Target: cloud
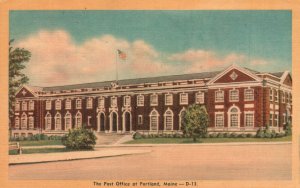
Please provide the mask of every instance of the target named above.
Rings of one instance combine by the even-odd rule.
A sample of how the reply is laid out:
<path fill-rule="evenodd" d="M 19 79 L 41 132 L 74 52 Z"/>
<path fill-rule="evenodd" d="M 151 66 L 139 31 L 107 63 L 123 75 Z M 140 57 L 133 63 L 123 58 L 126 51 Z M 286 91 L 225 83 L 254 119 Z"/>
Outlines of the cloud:
<path fill-rule="evenodd" d="M 198 49 L 190 49 L 179 53 L 169 54 L 157 51 L 152 45 L 142 40 L 137 40 L 130 42 L 128 40 L 109 35 L 104 35 L 88 39 L 82 43 L 75 43 L 70 34 L 63 30 L 47 31 L 49 30 L 42 30 L 17 43 L 16 46 L 27 49 L 32 53 L 32 57 L 26 68 L 26 74 L 29 76 L 31 85 L 45 86 L 92 82 L 107 80 L 114 80 L 116 73 L 116 61 L 117 57 L 116 50 L 119 49 L 127 53 L 127 61 L 118 61 L 119 79 L 164 75 L 177 74 L 215 70 L 219 70 L 233 63 L 245 65 L 248 59 L 245 55 L 234 53 L 227 54 L 222 56 L 213 51 Z M 266 66 L 269 62 L 262 59 L 254 59 L 248 64 L 251 66 Z"/>

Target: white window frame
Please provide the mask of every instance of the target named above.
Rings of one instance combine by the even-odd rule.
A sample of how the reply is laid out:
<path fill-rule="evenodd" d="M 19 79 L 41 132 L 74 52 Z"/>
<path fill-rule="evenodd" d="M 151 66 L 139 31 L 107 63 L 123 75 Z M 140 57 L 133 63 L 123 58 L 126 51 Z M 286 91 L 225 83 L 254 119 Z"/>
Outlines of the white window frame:
<path fill-rule="evenodd" d="M 123 103 L 124 107 L 130 107 L 131 105 L 131 97 L 129 96 L 124 96 L 123 99 Z"/>
<path fill-rule="evenodd" d="M 248 88 L 244 90 L 244 101 L 254 101 L 254 89 Z M 251 94 L 247 92 L 251 91 Z"/>
<path fill-rule="evenodd" d="M 173 94 L 168 94 L 170 93 L 166 94 L 165 95 L 165 105 L 173 105 Z M 170 100 L 169 98 L 170 101 L 168 101 L 168 97 L 170 97 Z"/>
<path fill-rule="evenodd" d="M 138 125 L 142 125 L 143 123 L 143 115 L 138 115 Z"/>
<path fill-rule="evenodd" d="M 269 126 L 272 127 L 273 127 L 273 123 L 274 125 L 273 121 L 274 117 L 274 113 L 271 111 L 270 110 L 269 121 Z"/>
<path fill-rule="evenodd" d="M 20 118 L 19 117 L 15 117 L 15 128 L 19 129 L 20 127 Z"/>
<path fill-rule="evenodd" d="M 253 128 L 255 123 L 255 115 L 254 111 L 245 111 L 244 114 L 244 126 L 245 128 L 249 128 L 249 127 Z M 251 126 L 247 126 L 247 125 L 249 122 L 247 120 L 247 115 L 252 115 L 252 119 L 250 123 L 252 123 L 252 125 Z"/>
<path fill-rule="evenodd" d="M 291 105 L 292 103 L 292 93 L 289 93 L 289 101 Z"/>
<path fill-rule="evenodd" d="M 273 97 L 274 91 L 273 93 L 273 88 L 270 88 L 269 99 L 271 101 L 273 101 Z"/>
<path fill-rule="evenodd" d="M 70 99 L 66 99 L 65 104 L 65 109 L 72 109 L 72 100 Z"/>
<path fill-rule="evenodd" d="M 222 90 L 219 90 L 215 91 L 215 100 L 216 104 L 218 102 L 224 102 L 224 91 Z M 221 94 L 218 94 L 219 93 Z"/>
<path fill-rule="evenodd" d="M 277 89 L 275 90 L 276 94 L 275 96 L 274 94 L 274 102 L 278 102 L 279 100 L 279 90 Z"/>
<path fill-rule="evenodd" d="M 72 128 L 72 117 L 71 113 L 67 112 L 65 115 L 64 119 L 65 121 L 65 129 L 68 130 Z M 70 122 L 68 125 L 67 119 L 69 119 L 69 123 Z"/>
<path fill-rule="evenodd" d="M 55 130 L 62 130 L 62 117 L 60 113 L 56 113 L 55 117 L 54 115 L 55 125 Z"/>
<path fill-rule="evenodd" d="M 144 95 L 137 95 L 137 106 L 144 106 Z"/>
<path fill-rule="evenodd" d="M 158 131 L 159 129 L 159 116 L 160 116 L 157 110 L 153 109 L 150 113 L 149 118 L 150 116 L 150 122 L 149 120 L 150 124 L 150 131 L 155 130 L 153 131 Z M 152 124 L 153 123 L 152 118 L 154 116 L 156 116 L 157 120 L 156 118 L 156 122 L 153 122 L 156 124 L 156 128 L 155 129 L 151 128 L 153 127 Z M 156 115 L 153 115 L 153 113 L 156 113 Z"/>
<path fill-rule="evenodd" d="M 117 97 L 114 96 L 110 98 L 111 102 L 111 107 L 117 107 Z"/>
<path fill-rule="evenodd" d="M 20 111 L 20 102 L 18 101 L 16 101 L 15 106 L 15 111 Z"/>
<path fill-rule="evenodd" d="M 34 129 L 34 117 L 33 116 L 29 116 L 28 121 L 28 125 L 29 129 Z"/>
<path fill-rule="evenodd" d="M 229 90 L 229 102 L 238 102 L 239 100 L 239 90 L 237 89 L 231 89 L 233 90 Z M 236 91 L 236 95 L 233 95 L 233 93 L 235 93 Z"/>
<path fill-rule="evenodd" d="M 272 126 L 277 127 L 279 126 L 279 114 L 280 113 L 276 112 L 274 114 L 274 125 Z"/>
<path fill-rule="evenodd" d="M 284 114 L 283 112 L 283 124 L 286 124 L 287 123 L 286 118 L 287 117 L 285 112 Z"/>
<path fill-rule="evenodd" d="M 28 121 L 28 119 L 27 114 L 23 113 L 21 117 L 21 129 L 27 129 Z"/>
<path fill-rule="evenodd" d="M 180 104 L 183 105 L 187 105 L 188 103 L 188 93 L 180 93 Z M 182 100 L 185 99 L 185 101 Z"/>
<path fill-rule="evenodd" d="M 158 106 L 158 95 L 157 94 L 154 94 L 150 95 L 150 106 Z"/>
<path fill-rule="evenodd" d="M 240 116 L 241 112 L 239 108 L 236 106 L 234 105 L 230 107 L 227 114 L 228 114 L 228 127 L 231 128 L 240 128 L 240 121 L 241 117 Z M 231 126 L 231 119 L 232 119 L 231 115 L 237 115 L 237 126 Z M 238 109 L 237 110 L 237 112 L 232 112 L 230 111 L 234 108 Z"/>
<path fill-rule="evenodd" d="M 204 92 L 199 92 L 195 94 L 195 98 L 196 104 L 204 104 L 204 100 L 205 94 Z"/>
<path fill-rule="evenodd" d="M 93 107 L 93 98 L 92 97 L 88 97 L 86 101 L 86 108 L 88 109 L 92 109 Z"/>
<path fill-rule="evenodd" d="M 164 116 L 164 130 L 168 131 L 172 131 L 174 128 L 174 115 L 173 111 L 169 108 L 165 111 Z M 167 129 L 167 123 L 168 123 L 167 121 L 170 116 L 171 118 L 171 129 Z M 168 114 L 166 113 L 170 113 L 170 115 Z"/>
<path fill-rule="evenodd" d="M 215 128 L 224 128 L 225 119 L 224 116 L 224 112 L 215 112 Z M 221 125 L 223 126 L 219 126 L 218 124 L 219 120 L 218 121 L 217 116 L 221 116 L 220 115 L 222 116 L 222 121 Z"/>
<path fill-rule="evenodd" d="M 26 101 L 22 101 L 22 111 L 27 111 L 28 107 L 27 109 L 27 102 Z"/>
<path fill-rule="evenodd" d="M 46 110 L 51 110 L 52 104 L 51 105 L 51 100 L 46 100 Z"/>
<path fill-rule="evenodd" d="M 29 103 L 29 110 L 32 111 L 34 110 L 34 101 L 30 100 Z"/>
<path fill-rule="evenodd" d="M 50 113 L 48 112 L 45 117 L 45 129 L 47 130 L 51 130 L 52 122 L 52 117 Z"/>
<path fill-rule="evenodd" d="M 57 99 L 55 102 L 55 109 L 57 110 L 61 110 L 62 104 L 62 103 L 61 99 Z"/>
<path fill-rule="evenodd" d="M 281 94 L 282 98 L 282 103 L 285 103 L 286 102 L 285 97 L 285 93 L 286 92 L 282 91 L 282 96 Z"/>
<path fill-rule="evenodd" d="M 103 97 L 99 97 L 98 100 L 98 107 L 100 108 L 104 108 L 105 106 L 105 98 Z"/>
<path fill-rule="evenodd" d="M 75 127 L 78 128 L 82 127 L 82 114 L 78 111 L 75 116 Z"/>
<path fill-rule="evenodd" d="M 81 109 L 82 107 L 82 99 L 77 98 L 76 100 L 76 104 L 75 105 L 76 109 Z"/>
<path fill-rule="evenodd" d="M 87 125 L 90 126 L 91 126 L 91 122 L 92 116 L 88 116 L 87 119 Z"/>

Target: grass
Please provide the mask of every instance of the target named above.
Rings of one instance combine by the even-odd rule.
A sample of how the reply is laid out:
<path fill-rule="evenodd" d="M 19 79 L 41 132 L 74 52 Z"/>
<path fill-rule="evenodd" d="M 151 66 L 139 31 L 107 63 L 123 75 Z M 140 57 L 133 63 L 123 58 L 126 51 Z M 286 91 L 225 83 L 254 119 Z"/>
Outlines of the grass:
<path fill-rule="evenodd" d="M 32 141 L 26 140 L 28 141 L 16 141 L 19 142 L 21 147 L 24 146 L 40 146 L 55 145 L 62 145 L 61 140 L 46 140 Z"/>
<path fill-rule="evenodd" d="M 38 154 L 43 153 L 53 153 L 64 152 L 81 151 L 93 151 L 91 150 L 73 150 L 65 148 L 35 148 L 33 149 L 24 149 L 22 150 L 22 154 L 31 154 L 40 153 Z M 9 155 L 17 155 L 17 151 L 15 150 L 10 150 L 9 153 Z"/>
<path fill-rule="evenodd" d="M 199 139 L 195 142 L 193 142 L 192 138 L 145 138 L 129 141 L 124 144 L 177 144 L 196 143 L 220 143 L 239 142 L 272 142 L 291 141 L 292 136 L 285 136 L 287 137 L 275 138 L 201 138 Z"/>

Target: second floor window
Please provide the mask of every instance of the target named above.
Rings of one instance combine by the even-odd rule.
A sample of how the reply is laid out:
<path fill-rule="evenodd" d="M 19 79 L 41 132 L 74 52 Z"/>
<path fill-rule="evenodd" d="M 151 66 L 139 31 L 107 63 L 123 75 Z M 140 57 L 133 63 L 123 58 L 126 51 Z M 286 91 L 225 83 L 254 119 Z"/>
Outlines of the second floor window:
<path fill-rule="evenodd" d="M 273 90 L 274 89 L 270 88 L 269 99 L 271 101 L 273 101 Z"/>
<path fill-rule="evenodd" d="M 154 94 L 150 96 L 150 105 L 153 106 L 157 106 L 158 104 L 158 96 L 155 94 Z"/>
<path fill-rule="evenodd" d="M 52 101 L 48 100 L 46 102 L 46 110 L 51 110 L 51 102 Z"/>
<path fill-rule="evenodd" d="M 71 109 L 71 100 L 69 99 L 68 98 L 65 102 L 65 109 Z"/>
<path fill-rule="evenodd" d="M 196 104 L 204 104 L 204 92 L 199 92 L 201 93 L 196 93 Z"/>
<path fill-rule="evenodd" d="M 28 102 L 24 101 L 22 103 L 22 111 L 27 111 L 27 103 Z"/>
<path fill-rule="evenodd" d="M 116 107 L 117 105 L 117 98 L 116 97 L 112 97 L 111 100 L 111 105 L 112 107 Z"/>
<path fill-rule="evenodd" d="M 188 104 L 188 94 L 186 93 L 181 93 L 180 96 L 180 104 Z"/>
<path fill-rule="evenodd" d="M 98 107 L 103 108 L 104 108 L 105 102 L 104 97 L 100 97 L 98 100 Z"/>
<path fill-rule="evenodd" d="M 82 100 L 80 99 L 76 99 L 76 109 L 81 109 L 82 107 Z"/>
<path fill-rule="evenodd" d="M 165 97 L 165 105 L 172 105 L 173 103 L 173 95 L 171 94 L 166 94 Z"/>
<path fill-rule="evenodd" d="M 55 109 L 57 110 L 61 110 L 61 100 L 56 100 L 55 103 Z"/>
<path fill-rule="evenodd" d="M 254 89 L 245 89 L 244 96 L 245 94 L 244 100 L 247 101 L 253 101 L 254 99 Z"/>
<path fill-rule="evenodd" d="M 144 96 L 142 95 L 138 95 L 137 98 L 137 106 L 144 106 Z"/>
<path fill-rule="evenodd" d="M 20 111 L 20 103 L 17 101 L 15 104 L 15 111 Z"/>
<path fill-rule="evenodd" d="M 130 106 L 131 101 L 130 98 L 131 100 L 130 96 L 124 96 L 124 106 L 128 106 L 126 107 Z"/>
<path fill-rule="evenodd" d="M 274 101 L 277 102 L 278 102 L 278 96 L 279 92 L 280 91 L 276 90 L 274 92 Z"/>
<path fill-rule="evenodd" d="M 218 90 L 220 91 L 216 91 L 215 94 L 215 102 L 224 102 L 224 91 Z"/>
<path fill-rule="evenodd" d="M 87 101 L 87 109 L 91 109 L 93 105 L 93 99 L 92 98 L 88 98 Z"/>
<path fill-rule="evenodd" d="M 237 90 L 230 90 L 229 93 L 229 99 L 231 102 L 234 101 L 239 101 L 239 91 Z"/>
<path fill-rule="evenodd" d="M 32 110 L 30 111 L 34 110 L 34 101 L 29 101 L 29 110 Z"/>

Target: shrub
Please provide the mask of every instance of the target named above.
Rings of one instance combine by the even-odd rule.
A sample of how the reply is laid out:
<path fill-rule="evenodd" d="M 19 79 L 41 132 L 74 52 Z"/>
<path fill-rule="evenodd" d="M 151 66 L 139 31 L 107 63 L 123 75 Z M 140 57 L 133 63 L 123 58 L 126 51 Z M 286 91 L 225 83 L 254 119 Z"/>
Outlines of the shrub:
<path fill-rule="evenodd" d="M 272 134 L 268 127 L 264 130 L 264 137 L 267 138 L 272 138 Z"/>
<path fill-rule="evenodd" d="M 287 123 L 285 126 L 284 131 L 285 129 L 285 135 L 287 136 L 292 135 L 292 127 L 291 123 Z"/>
<path fill-rule="evenodd" d="M 276 131 L 274 130 L 272 130 L 271 134 L 271 138 L 276 138 Z"/>
<path fill-rule="evenodd" d="M 250 133 L 249 133 L 247 134 L 246 135 L 247 138 L 252 138 L 254 136 Z"/>
<path fill-rule="evenodd" d="M 215 133 L 213 133 L 208 136 L 211 138 L 216 138 L 217 136 L 217 134 Z"/>
<path fill-rule="evenodd" d="M 243 134 L 239 134 L 238 137 L 241 138 L 246 138 L 248 136 L 246 134 L 242 133 Z"/>
<path fill-rule="evenodd" d="M 217 136 L 217 138 L 223 138 L 224 136 L 224 134 L 222 133 L 218 133 Z"/>
<path fill-rule="evenodd" d="M 93 148 L 96 143 L 96 139 L 97 139 L 93 131 L 89 129 L 84 128 L 80 128 L 78 129 L 74 129 L 69 131 L 69 133 L 63 136 L 62 139 L 62 144 L 66 146 L 67 149 L 79 150 L 86 149 L 93 149 Z"/>
<path fill-rule="evenodd" d="M 237 138 L 238 136 L 238 134 L 236 133 L 231 133 L 230 136 L 232 138 Z"/>
<path fill-rule="evenodd" d="M 224 139 L 225 138 L 229 138 L 230 136 L 230 134 L 226 132 L 226 133 L 223 134 Z"/>
<path fill-rule="evenodd" d="M 257 130 L 256 137 L 259 138 L 264 138 L 265 135 L 264 132 L 261 127 Z"/>

